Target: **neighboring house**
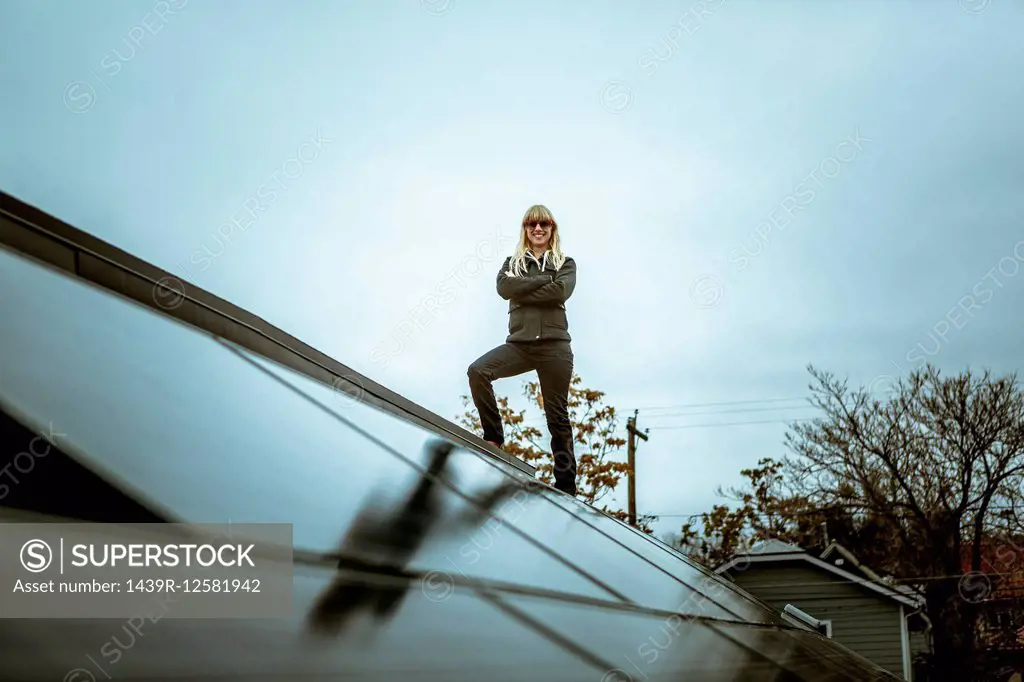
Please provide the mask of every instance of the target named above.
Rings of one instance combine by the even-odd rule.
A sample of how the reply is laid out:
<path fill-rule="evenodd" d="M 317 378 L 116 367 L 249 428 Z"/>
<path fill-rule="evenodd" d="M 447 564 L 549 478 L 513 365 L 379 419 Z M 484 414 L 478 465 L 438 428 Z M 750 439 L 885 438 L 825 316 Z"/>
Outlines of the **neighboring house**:
<path fill-rule="evenodd" d="M 770 606 L 781 611 L 789 604 L 825 623 L 825 635 L 906 680 L 912 680 L 914 638 L 918 651 L 926 646 L 926 638 L 917 633 L 924 625 L 914 616 L 924 607 L 922 598 L 910 588 L 893 586 L 859 562 L 849 551 L 834 543 L 818 556 L 796 546 L 773 539 L 753 546 L 749 552 L 735 557 L 715 570 Z"/>
<path fill-rule="evenodd" d="M 833 541 L 820 553 L 819 558 L 837 567 L 902 593 L 916 603 L 918 607 L 907 612 L 911 657 L 912 661 L 920 655 L 932 653 L 932 642 L 930 634 L 930 625 L 924 612 L 925 608 L 923 586 L 919 585 L 920 591 L 911 586 L 895 584 L 863 564 L 848 549 Z"/>

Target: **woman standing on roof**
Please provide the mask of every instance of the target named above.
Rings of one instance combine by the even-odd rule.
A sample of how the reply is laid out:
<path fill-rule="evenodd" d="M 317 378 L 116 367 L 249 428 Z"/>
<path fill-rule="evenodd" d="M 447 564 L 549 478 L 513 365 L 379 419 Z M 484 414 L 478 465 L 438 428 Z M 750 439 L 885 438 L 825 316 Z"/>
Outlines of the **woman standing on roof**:
<path fill-rule="evenodd" d="M 481 420 L 485 440 L 500 448 L 504 442 L 503 428 L 492 385 L 493 380 L 516 376 L 535 369 L 538 375 L 554 461 L 555 488 L 571 495 L 576 496 L 576 463 L 573 446 L 573 434 L 568 412 L 568 395 L 573 369 L 573 358 L 565 306 L 576 285 L 576 266 L 573 259 L 565 256 L 561 249 L 557 223 L 546 206 L 536 205 L 528 209 L 523 219 L 520 241 L 512 256 L 505 260 L 497 276 L 497 292 L 502 299 L 509 301 L 509 333 L 504 344 L 489 351 L 471 364 L 468 371 L 471 394 Z"/>

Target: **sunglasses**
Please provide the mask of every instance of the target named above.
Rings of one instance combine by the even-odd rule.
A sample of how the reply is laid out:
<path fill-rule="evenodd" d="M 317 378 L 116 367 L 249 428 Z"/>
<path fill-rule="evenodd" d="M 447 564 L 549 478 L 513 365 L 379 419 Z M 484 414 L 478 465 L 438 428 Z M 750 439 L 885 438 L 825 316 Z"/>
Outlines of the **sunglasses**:
<path fill-rule="evenodd" d="M 554 222 L 546 220 L 541 221 L 529 222 L 524 223 L 523 226 L 524 228 L 529 229 L 535 227 L 539 227 L 546 230 L 554 227 Z"/>

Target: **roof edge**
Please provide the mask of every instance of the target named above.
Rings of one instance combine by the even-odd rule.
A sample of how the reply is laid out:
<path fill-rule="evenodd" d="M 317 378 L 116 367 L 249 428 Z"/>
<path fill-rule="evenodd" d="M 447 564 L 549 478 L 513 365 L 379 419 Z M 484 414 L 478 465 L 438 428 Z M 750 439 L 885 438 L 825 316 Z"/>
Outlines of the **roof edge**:
<path fill-rule="evenodd" d="M 740 562 L 745 560 L 750 563 L 762 563 L 802 561 L 809 563 L 815 567 L 843 578 L 852 584 L 858 585 L 909 606 L 916 607 L 920 606 L 921 602 L 920 598 L 905 594 L 884 583 L 862 578 L 832 565 L 808 553 L 804 552 L 799 554 L 794 553 L 757 555 L 747 554 L 737 556 L 713 570 L 717 573 L 722 574 Z"/>

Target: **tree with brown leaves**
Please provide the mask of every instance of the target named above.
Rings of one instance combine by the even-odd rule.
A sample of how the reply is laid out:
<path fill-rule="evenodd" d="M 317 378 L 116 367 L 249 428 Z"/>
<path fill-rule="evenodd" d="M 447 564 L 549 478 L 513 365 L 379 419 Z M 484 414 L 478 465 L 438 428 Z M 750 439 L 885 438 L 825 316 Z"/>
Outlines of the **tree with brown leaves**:
<path fill-rule="evenodd" d="M 595 507 L 629 473 L 629 464 L 615 457 L 626 441 L 618 435 L 618 420 L 615 407 L 604 404 L 605 393 L 581 387 L 582 379 L 574 373 L 570 385 L 568 401 L 569 416 L 574 432 L 574 448 L 577 461 L 577 481 L 578 497 Z M 544 418 L 529 418 L 527 409 L 517 411 L 510 407 L 508 397 L 496 396 L 505 429 L 505 441 L 501 449 L 537 468 L 539 480 L 548 484 L 553 483 L 553 465 L 550 450 L 544 447 L 545 434 L 535 424 Z M 462 401 L 467 410 L 457 417 L 459 424 L 478 434 L 483 433 L 480 420 L 469 396 L 463 394 Z M 538 381 L 525 381 L 522 392 L 532 406 L 536 406 L 543 416 L 543 398 Z M 655 517 L 646 516 L 637 519 L 637 527 L 647 533 L 651 533 L 650 524 Z M 627 521 L 627 512 L 620 510 L 613 510 L 604 505 L 601 510 L 618 519 Z"/>
<path fill-rule="evenodd" d="M 700 521 L 692 520 L 683 525 L 678 543 L 681 550 L 692 558 L 711 568 L 721 565 L 756 542 L 772 538 L 806 547 L 816 544 L 814 525 L 822 520 L 809 506 L 806 499 L 794 495 L 787 489 L 782 463 L 769 458 L 761 458 L 756 468 L 744 469 L 739 473 L 749 481 L 749 489 L 734 488 L 724 491 L 721 487 L 716 491 L 719 496 L 731 499 L 735 507 L 725 504 L 715 505 L 711 511 L 700 515 Z"/>

